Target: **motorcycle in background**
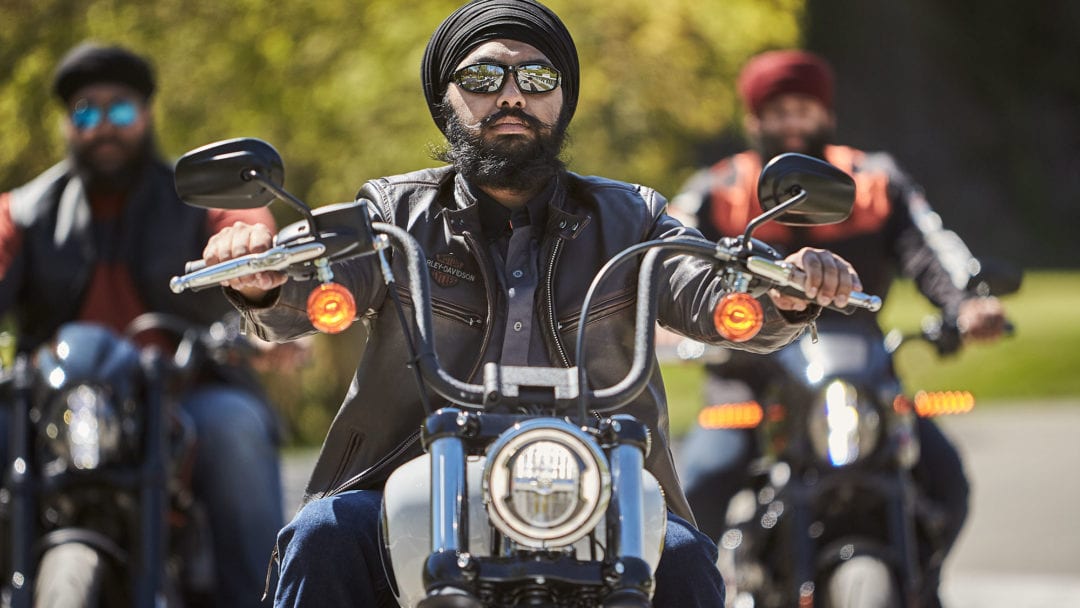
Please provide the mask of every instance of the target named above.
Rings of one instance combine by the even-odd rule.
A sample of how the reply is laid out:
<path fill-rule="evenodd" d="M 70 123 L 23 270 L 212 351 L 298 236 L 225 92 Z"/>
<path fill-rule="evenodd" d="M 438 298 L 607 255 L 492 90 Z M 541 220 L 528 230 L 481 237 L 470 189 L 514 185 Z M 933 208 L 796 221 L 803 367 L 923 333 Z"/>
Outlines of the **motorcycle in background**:
<path fill-rule="evenodd" d="M 890 332 L 883 340 L 876 327 L 835 317 L 819 319 L 815 336 L 808 334 L 771 356 L 754 358 L 763 385 L 755 386 L 751 400 L 707 406 L 699 414 L 698 423 L 706 428 L 754 429 L 760 454 L 751 466 L 749 486 L 732 499 L 727 512 L 727 528 L 719 540 L 719 565 L 728 587 L 728 606 L 784 607 L 801 606 L 919 607 L 923 573 L 929 560 L 942 559 L 943 509 L 921 494 L 910 473 L 920 457 L 915 418 L 965 414 L 974 408 L 974 395 L 963 390 L 905 393 L 893 365 L 893 356 L 902 345 L 920 341 L 931 344 L 940 357 L 958 352 L 963 341 L 955 322 L 928 316 L 917 333 Z M 992 286 L 999 296 L 1019 288 L 1019 281 L 993 279 L 984 273 L 972 279 L 973 293 L 987 293 Z M 682 351 L 699 357 L 705 350 L 682 347 Z"/>
<path fill-rule="evenodd" d="M 196 438 L 193 424 L 179 407 L 177 398 L 207 363 L 250 354 L 252 348 L 238 332 L 238 323 L 218 322 L 206 329 L 165 314 L 147 313 L 133 320 L 123 336 L 97 323 L 73 322 L 61 326 L 52 340 L 31 354 L 20 354 L 0 378 L 3 402 L 10 405 L 10 456 L 0 501 L 6 524 L 3 606 L 197 606 L 208 602 L 213 589 L 213 560 L 204 508 L 193 498 L 190 476 Z M 150 343 L 176 345 L 168 356 L 157 346 L 138 347 L 136 341 L 146 337 Z"/>
<path fill-rule="evenodd" d="M 761 194 L 771 210 L 748 226 L 746 238 L 716 243 L 691 236 L 637 244 L 614 257 L 600 270 L 585 298 L 579 319 L 575 361 L 584 361 L 585 330 L 592 300 L 605 277 L 633 281 L 625 267 L 638 263 L 634 360 L 624 380 L 601 389 L 589 385 L 585 364 L 568 368 L 486 365 L 482 384 L 471 384 L 448 375 L 435 356 L 430 291 L 423 253 L 409 234 L 393 224 L 371 223 L 365 200 L 312 209 L 281 188 L 283 168 L 277 151 L 263 141 L 237 138 L 188 152 L 176 165 L 177 190 L 187 203 L 208 207 L 255 207 L 280 199 L 293 205 L 306 219 L 280 230 L 271 249 L 207 267 L 195 262 L 170 285 L 175 292 L 212 286 L 265 270 L 284 271 L 294 278 L 317 278 L 308 301 L 308 317 L 320 331 L 339 332 L 357 316 L 351 293 L 333 281 L 331 262 L 366 255 L 376 255 L 405 333 L 415 344 L 410 357 L 427 415 L 420 432 L 425 454 L 396 469 L 385 483 L 382 532 L 395 593 L 401 606 L 476 608 L 484 606 L 649 606 L 666 526 L 666 507 L 658 483 L 643 465 L 651 445 L 651 430 L 632 417 L 616 412 L 644 391 L 655 364 L 653 348 L 661 250 L 712 259 L 728 290 L 714 316 L 718 329 L 732 340 L 748 340 L 760 329 L 764 315 L 751 293 L 775 287 L 801 294 L 800 274 L 749 236 L 757 225 L 779 216 L 804 224 L 838 221 L 848 214 L 855 195 L 852 179 L 827 163 L 793 154 L 772 162 L 762 173 Z M 395 271 L 407 277 L 413 317 L 410 323 L 398 297 Z M 853 293 L 854 304 L 876 311 L 881 299 Z M 454 405 L 433 411 L 427 398 L 435 394 Z M 394 247 L 393 267 L 385 254 Z"/>

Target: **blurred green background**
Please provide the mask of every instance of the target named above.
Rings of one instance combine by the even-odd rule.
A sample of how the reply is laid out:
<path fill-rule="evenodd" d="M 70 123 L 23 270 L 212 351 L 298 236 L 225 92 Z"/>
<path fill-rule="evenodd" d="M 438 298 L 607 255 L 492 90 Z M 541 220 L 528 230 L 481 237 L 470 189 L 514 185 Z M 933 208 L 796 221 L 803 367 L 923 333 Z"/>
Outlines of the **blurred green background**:
<path fill-rule="evenodd" d="M 967 390 L 975 394 L 976 408 L 996 407 L 1038 399 L 1079 401 L 1080 389 L 1080 317 L 1075 306 L 1080 300 L 1080 272 L 1035 271 L 1026 274 L 1020 292 L 1002 298 L 1014 327 L 1012 336 L 988 345 L 971 345 L 952 356 L 942 357 L 927 343 L 911 342 L 899 350 L 895 362 L 906 392 L 912 394 L 918 390 Z M 677 363 L 664 365 L 664 377 L 669 396 L 672 434 L 681 435 L 691 426 L 701 404 L 700 385 L 704 373 L 699 365 Z M 916 291 L 911 281 L 901 280 L 895 284 L 880 315 L 881 325 L 885 331 L 896 328 L 906 333 L 917 332 L 924 317 L 935 313 L 935 309 Z"/>
<path fill-rule="evenodd" d="M 1074 61 L 1080 54 L 1080 3 L 1051 0 L 1020 10 L 1008 0 L 943 4 L 934 0 L 837 2 L 822 0 L 627 0 L 620 2 L 549 0 L 575 36 L 582 62 L 582 90 L 567 155 L 572 170 L 647 184 L 670 196 L 695 169 L 740 148 L 740 109 L 731 83 L 748 56 L 773 47 L 802 46 L 822 52 L 838 69 L 839 139 L 859 147 L 887 149 L 926 187 L 941 216 L 980 253 L 1023 265 L 1028 271 L 1022 292 L 1006 300 L 1019 330 L 1015 338 L 939 364 L 923 352 L 900 361 L 910 386 L 970 388 L 985 397 L 1080 395 L 1074 369 L 1080 361 L 1080 323 L 1070 304 L 1080 295 L 1078 274 L 1080 209 L 1080 76 Z M 364 179 L 435 165 L 429 149 L 442 141 L 428 113 L 419 84 L 419 61 L 430 32 L 459 2 L 441 0 L 311 0 L 302 4 L 261 0 L 0 0 L 0 191 L 20 185 L 63 157 L 59 107 L 48 92 L 54 65 L 69 48 L 87 38 L 125 44 L 153 58 L 161 81 L 154 108 L 161 150 L 170 159 L 211 141 L 240 136 L 256 136 L 273 144 L 284 156 L 288 190 L 315 205 L 351 200 Z M 358 327 L 341 336 L 316 338 L 314 363 L 294 373 L 267 378 L 296 444 L 319 443 L 343 394 L 362 346 L 363 330 Z M 696 407 L 695 369 L 670 369 L 676 432 Z M 903 284 L 894 291 L 885 314 L 886 326 L 919 323 L 921 301 Z M 283 207 L 275 210 L 281 223 L 298 219 Z"/>

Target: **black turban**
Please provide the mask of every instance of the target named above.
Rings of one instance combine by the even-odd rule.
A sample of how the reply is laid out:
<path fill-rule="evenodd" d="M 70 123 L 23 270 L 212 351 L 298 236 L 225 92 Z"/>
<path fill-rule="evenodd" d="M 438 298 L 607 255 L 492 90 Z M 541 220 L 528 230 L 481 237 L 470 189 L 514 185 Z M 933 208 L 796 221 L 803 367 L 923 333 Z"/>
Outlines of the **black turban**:
<path fill-rule="evenodd" d="M 546 7 L 533 0 L 476 0 L 459 8 L 442 22 L 430 39 L 424 53 L 421 69 L 421 78 L 426 99 L 433 118 L 441 131 L 445 131 L 446 125 L 437 108 L 442 101 L 454 70 L 469 52 L 481 43 L 496 39 L 508 39 L 526 43 L 541 51 L 561 73 L 564 104 L 562 117 L 568 122 L 577 105 L 580 74 L 577 52 L 571 35 L 557 15 Z"/>
<path fill-rule="evenodd" d="M 92 43 L 84 43 L 71 50 L 61 61 L 54 73 L 53 92 L 66 103 L 70 102 L 71 96 L 84 86 L 104 82 L 124 84 L 141 93 L 145 99 L 150 99 L 155 89 L 155 80 L 152 67 L 147 60 L 121 47 L 107 47 Z"/>

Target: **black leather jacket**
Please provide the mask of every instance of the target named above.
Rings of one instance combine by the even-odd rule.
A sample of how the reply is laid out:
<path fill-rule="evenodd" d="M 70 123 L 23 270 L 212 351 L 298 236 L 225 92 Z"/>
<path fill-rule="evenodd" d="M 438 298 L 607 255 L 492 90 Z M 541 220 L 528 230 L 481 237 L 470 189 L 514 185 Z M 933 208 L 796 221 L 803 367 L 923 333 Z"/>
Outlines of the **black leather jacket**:
<path fill-rule="evenodd" d="M 463 179 L 448 167 L 373 180 L 365 184 L 357 197 L 370 200 L 376 219 L 405 228 L 422 244 L 431 273 L 436 351 L 441 364 L 454 376 L 476 383 L 481 365 L 491 357 L 494 310 L 505 305 L 483 237 L 476 201 Z M 335 279 L 352 290 L 371 327 L 368 344 L 346 397 L 330 429 L 308 485 L 306 500 L 345 490 L 379 488 L 393 469 L 420 452 L 419 436 L 424 414 L 407 361 L 406 344 L 375 261 L 369 256 L 334 265 Z M 549 204 L 547 226 L 539 242 L 541 273 L 535 308 L 553 364 L 568 366 L 579 310 L 592 277 L 606 261 L 630 245 L 663 236 L 697 234 L 664 213 L 667 200 L 649 188 L 619 182 L 564 173 Z M 591 315 L 586 356 L 594 386 L 610 386 L 625 375 L 632 361 L 636 269 L 631 269 L 606 284 Z M 684 335 L 715 344 L 722 341 L 712 325 L 711 312 L 720 295 L 709 263 L 677 255 L 665 263 L 659 322 Z M 625 409 L 654 430 L 653 448 L 645 464 L 663 486 L 670 509 L 693 521 L 676 475 L 670 451 L 667 404 L 658 368 L 644 393 Z M 262 338 L 281 341 L 314 332 L 303 311 L 311 283 L 291 281 L 282 287 L 272 303 L 264 307 L 251 307 L 233 292 L 230 297 Z M 767 323 L 755 341 L 737 346 L 763 353 L 789 343 L 800 333 L 810 315 L 790 321 L 764 298 Z M 403 262 L 393 259 L 395 275 L 405 277 Z"/>

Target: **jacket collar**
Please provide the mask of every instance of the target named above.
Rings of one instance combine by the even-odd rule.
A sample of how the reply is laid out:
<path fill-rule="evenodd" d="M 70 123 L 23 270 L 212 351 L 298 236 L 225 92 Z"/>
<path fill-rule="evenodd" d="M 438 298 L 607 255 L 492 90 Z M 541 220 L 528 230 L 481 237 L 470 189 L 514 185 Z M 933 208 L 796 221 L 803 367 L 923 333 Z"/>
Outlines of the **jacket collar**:
<path fill-rule="evenodd" d="M 573 174 L 565 171 L 558 174 L 554 187 L 548 189 L 540 195 L 546 197 L 546 232 L 564 239 L 575 239 L 588 223 L 588 216 L 577 212 L 568 197 L 567 183 L 574 178 Z M 446 207 L 443 211 L 452 233 L 458 236 L 468 231 L 478 235 L 482 231 L 477 194 L 461 174 L 455 174 L 453 191 L 455 208 Z M 533 212 L 533 216 L 544 214 L 541 210 L 538 214 L 534 205 L 542 204 L 538 198 L 528 203 Z"/>

